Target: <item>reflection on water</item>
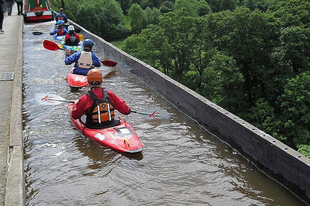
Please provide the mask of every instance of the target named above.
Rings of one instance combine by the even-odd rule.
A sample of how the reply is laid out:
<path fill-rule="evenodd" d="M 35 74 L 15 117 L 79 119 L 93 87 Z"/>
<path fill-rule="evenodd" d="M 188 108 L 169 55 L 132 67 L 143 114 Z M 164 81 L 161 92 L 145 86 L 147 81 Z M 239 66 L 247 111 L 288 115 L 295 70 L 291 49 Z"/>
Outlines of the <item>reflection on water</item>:
<path fill-rule="evenodd" d="M 115 205 L 119 206 L 138 205 L 234 205 L 242 206 L 255 205 L 278 205 L 287 206 L 304 204 L 284 188 L 267 177 L 231 148 L 204 130 L 193 121 L 181 114 L 146 86 L 121 68 L 101 68 L 105 74 L 115 69 L 115 74 L 105 80 L 104 86 L 111 90 L 124 99 L 133 110 L 141 111 L 145 108 L 154 108 L 166 111 L 170 114 L 170 119 L 151 119 L 139 114 L 131 114 L 123 117 L 131 123 L 144 144 L 144 150 L 142 154 L 126 155 L 115 152 L 96 143 L 86 138 L 73 128 L 65 104 L 61 104 L 53 106 L 38 105 L 33 98 L 36 93 L 52 93 L 57 94 L 67 99 L 78 99 L 87 89 L 82 89 L 76 92 L 71 92 L 66 82 L 66 76 L 72 67 L 64 65 L 64 51 L 48 51 L 43 48 L 42 43 L 44 39 L 53 40 L 48 31 L 55 22 L 42 23 L 25 25 L 24 32 L 24 120 L 26 195 L 28 205 Z M 41 30 L 42 35 L 33 35 L 32 31 Z M 104 58 L 101 54 L 97 52 L 98 56 Z"/>

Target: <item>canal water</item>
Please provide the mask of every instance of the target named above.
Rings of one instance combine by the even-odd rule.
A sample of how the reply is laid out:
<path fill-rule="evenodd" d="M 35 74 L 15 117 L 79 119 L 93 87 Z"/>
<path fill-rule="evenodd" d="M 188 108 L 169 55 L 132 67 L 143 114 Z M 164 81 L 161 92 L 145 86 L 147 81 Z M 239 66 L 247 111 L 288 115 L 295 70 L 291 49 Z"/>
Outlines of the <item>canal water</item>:
<path fill-rule="evenodd" d="M 64 50 L 52 51 L 44 49 L 42 42 L 46 40 L 54 41 L 49 33 L 53 26 L 54 22 L 45 23 L 25 24 L 24 29 L 24 102 L 23 106 L 25 154 L 26 204 L 32 206 L 104 205 L 126 206 L 137 205 L 161 205 L 178 206 L 183 205 L 238 206 L 261 205 L 301 206 L 306 204 L 286 189 L 259 170 L 232 148 L 199 126 L 191 119 L 181 113 L 148 87 L 122 68 L 111 68 L 101 67 L 103 75 L 116 70 L 115 75 L 105 79 L 103 86 L 113 91 L 124 100 L 133 110 L 142 111 L 150 108 L 154 110 L 162 110 L 171 114 L 169 119 L 150 119 L 138 114 L 121 115 L 133 126 L 144 145 L 144 151 L 136 155 L 124 155 L 99 145 L 81 135 L 71 124 L 66 103 L 52 106 L 42 105 L 35 101 L 34 96 L 39 93 L 56 94 L 66 99 L 75 100 L 87 91 L 87 87 L 72 93 L 66 81 L 66 76 L 72 67 L 64 64 Z M 99 51 L 95 50 L 99 57 L 104 58 Z"/>

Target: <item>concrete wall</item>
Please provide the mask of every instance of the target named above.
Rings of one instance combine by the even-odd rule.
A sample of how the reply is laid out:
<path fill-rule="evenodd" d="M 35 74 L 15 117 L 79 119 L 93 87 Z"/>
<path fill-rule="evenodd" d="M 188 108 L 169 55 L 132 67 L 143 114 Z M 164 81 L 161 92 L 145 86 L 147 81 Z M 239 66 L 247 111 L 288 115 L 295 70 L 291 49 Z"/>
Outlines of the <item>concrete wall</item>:
<path fill-rule="evenodd" d="M 258 166 L 281 182 L 285 186 L 308 199 L 310 199 L 310 160 L 259 129 L 248 123 L 222 108 L 216 105 L 205 98 L 182 85 L 143 62 L 129 55 L 115 47 L 98 36 L 94 35 L 78 25 L 75 25 L 83 30 L 85 38 L 92 38 L 95 42 L 95 51 L 99 57 L 103 57 L 118 62 L 118 66 L 123 69 L 127 69 L 178 108 L 178 109 L 194 119 L 200 124 L 236 149 L 247 158 L 248 158 Z"/>

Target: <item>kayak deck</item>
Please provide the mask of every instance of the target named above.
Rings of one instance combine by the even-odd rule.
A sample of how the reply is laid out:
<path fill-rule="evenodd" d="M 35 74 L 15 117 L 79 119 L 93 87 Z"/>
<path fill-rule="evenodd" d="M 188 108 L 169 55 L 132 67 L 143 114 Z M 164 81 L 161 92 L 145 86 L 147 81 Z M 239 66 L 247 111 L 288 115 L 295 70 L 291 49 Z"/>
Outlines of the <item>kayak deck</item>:
<path fill-rule="evenodd" d="M 73 124 L 77 130 L 88 138 L 98 143 L 103 146 L 110 148 L 115 151 L 122 153 L 126 153 L 131 154 L 139 153 L 143 151 L 143 145 L 138 136 L 130 124 L 122 118 L 118 116 L 119 120 L 120 120 L 118 125 L 107 128 L 99 129 L 93 129 L 85 127 L 85 124 L 79 119 L 74 120 L 70 113 L 70 118 Z M 71 111 L 71 107 L 75 104 L 71 103 L 68 106 L 69 111 Z"/>
<path fill-rule="evenodd" d="M 75 74 L 73 73 L 73 69 L 68 73 L 67 77 L 67 81 L 70 87 L 76 88 L 80 88 L 84 87 L 88 85 L 87 78 L 88 77 L 80 74 Z"/>

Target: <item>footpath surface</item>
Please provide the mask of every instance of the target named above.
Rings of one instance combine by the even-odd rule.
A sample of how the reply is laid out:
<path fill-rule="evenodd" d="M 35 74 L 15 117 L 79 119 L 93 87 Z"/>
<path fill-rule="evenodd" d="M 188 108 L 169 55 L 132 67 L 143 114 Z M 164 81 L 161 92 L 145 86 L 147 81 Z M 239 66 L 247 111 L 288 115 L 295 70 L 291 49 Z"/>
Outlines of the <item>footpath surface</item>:
<path fill-rule="evenodd" d="M 23 129 L 22 122 L 22 79 L 23 57 L 23 15 L 17 15 L 16 3 L 13 7 L 13 11 L 11 16 L 9 16 L 5 13 L 3 25 L 4 33 L 0 32 L 0 87 L 2 91 L 0 93 L 0 173 L 0 205 L 12 206 L 19 205 L 25 205 L 25 191 L 23 160 L 23 142 L 22 133 Z"/>

